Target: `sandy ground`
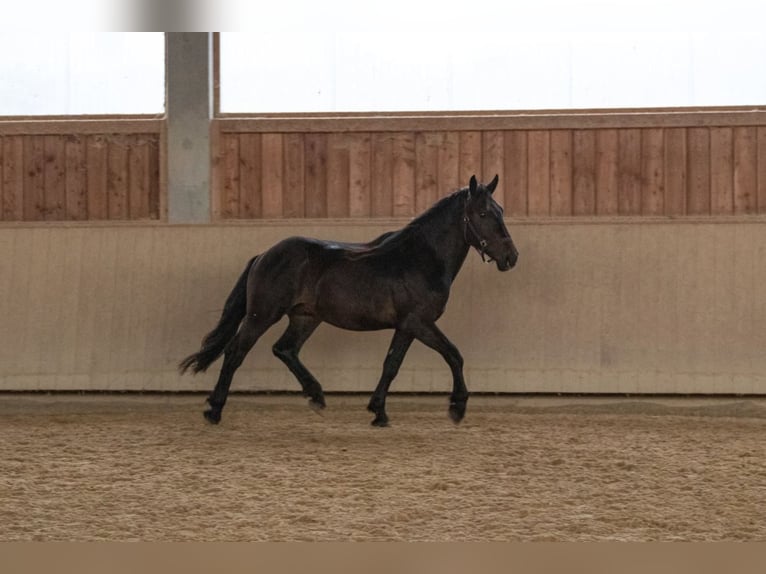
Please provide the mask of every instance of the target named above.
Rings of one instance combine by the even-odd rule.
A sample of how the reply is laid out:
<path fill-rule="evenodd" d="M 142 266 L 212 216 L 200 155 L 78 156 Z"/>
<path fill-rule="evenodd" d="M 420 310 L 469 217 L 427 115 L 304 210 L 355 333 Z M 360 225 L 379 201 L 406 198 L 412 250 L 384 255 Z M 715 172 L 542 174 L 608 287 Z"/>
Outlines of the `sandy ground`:
<path fill-rule="evenodd" d="M 0 540 L 212 541 L 481 540 L 525 541 L 672 540 L 766 540 L 766 399 L 587 399 L 516 397 L 472 397 L 465 422 L 456 428 L 446 417 L 446 397 L 391 396 L 388 409 L 393 426 L 383 429 L 369 427 L 371 415 L 364 410 L 367 397 L 330 394 L 325 416 L 315 416 L 301 397 L 232 395 L 220 427 L 206 425 L 201 415 L 204 397 L 195 395 L 25 395 L 0 394 Z"/>

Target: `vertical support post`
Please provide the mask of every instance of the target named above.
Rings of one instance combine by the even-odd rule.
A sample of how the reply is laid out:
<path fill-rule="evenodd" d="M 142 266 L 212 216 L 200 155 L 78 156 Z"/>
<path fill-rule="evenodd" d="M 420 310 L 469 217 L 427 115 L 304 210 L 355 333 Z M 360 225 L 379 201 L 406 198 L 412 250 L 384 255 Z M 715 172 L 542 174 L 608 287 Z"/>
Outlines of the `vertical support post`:
<path fill-rule="evenodd" d="M 170 223 L 204 223 L 211 221 L 210 188 L 210 143 L 209 128 L 213 110 L 213 38 L 211 32 L 167 32 L 166 37 L 167 129 L 167 216 Z"/>

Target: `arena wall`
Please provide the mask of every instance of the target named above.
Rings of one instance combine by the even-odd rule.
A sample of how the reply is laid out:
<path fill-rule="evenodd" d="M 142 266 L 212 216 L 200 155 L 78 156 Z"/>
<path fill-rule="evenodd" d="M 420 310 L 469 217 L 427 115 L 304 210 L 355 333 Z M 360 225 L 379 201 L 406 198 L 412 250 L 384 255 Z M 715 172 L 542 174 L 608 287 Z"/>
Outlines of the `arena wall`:
<path fill-rule="evenodd" d="M 602 219 L 509 220 L 508 224 L 521 253 L 518 268 L 502 275 L 472 252 L 456 282 L 448 308 L 439 324 L 464 354 L 469 390 L 487 392 L 623 393 L 766 393 L 766 265 L 766 221 L 760 218 L 726 220 Z M 174 368 L 180 359 L 197 349 L 201 338 L 216 322 L 224 301 L 247 259 L 285 236 L 300 234 L 347 240 L 365 240 L 406 223 L 405 219 L 352 220 L 348 219 L 194 225 L 138 224 L 21 224 L 0 226 L 0 315 L 4 322 L 0 347 L 0 388 L 6 390 L 209 391 L 216 379 L 218 363 L 206 374 L 180 377 Z M 351 333 L 323 325 L 306 345 L 302 357 L 328 391 L 371 391 L 377 382 L 391 332 Z M 285 323 L 273 327 L 250 354 L 234 381 L 233 390 L 298 390 L 297 384 L 269 350 Z M 409 353 L 392 391 L 449 391 L 449 370 L 438 355 L 416 342 Z"/>

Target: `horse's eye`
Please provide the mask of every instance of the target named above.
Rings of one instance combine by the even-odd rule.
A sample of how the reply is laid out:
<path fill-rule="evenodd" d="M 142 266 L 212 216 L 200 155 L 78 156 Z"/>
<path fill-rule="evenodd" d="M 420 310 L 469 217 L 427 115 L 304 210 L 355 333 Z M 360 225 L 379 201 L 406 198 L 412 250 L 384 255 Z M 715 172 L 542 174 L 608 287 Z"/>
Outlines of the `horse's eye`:
<path fill-rule="evenodd" d="M 487 213 L 484 211 L 483 211 L 479 213 L 480 217 L 484 218 L 485 216 L 486 218 Z"/>

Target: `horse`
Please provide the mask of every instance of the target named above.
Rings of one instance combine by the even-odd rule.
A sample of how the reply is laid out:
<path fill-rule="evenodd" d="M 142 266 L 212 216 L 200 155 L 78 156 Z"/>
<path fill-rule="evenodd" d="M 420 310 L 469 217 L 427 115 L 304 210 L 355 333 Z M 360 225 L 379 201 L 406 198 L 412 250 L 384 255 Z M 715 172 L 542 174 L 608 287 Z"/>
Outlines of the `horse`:
<path fill-rule="evenodd" d="M 223 354 L 224 359 L 216 385 L 207 398 L 208 408 L 202 413 L 208 422 L 218 425 L 234 374 L 258 339 L 274 324 L 287 314 L 289 321 L 286 331 L 272 347 L 273 354 L 282 361 L 297 379 L 312 408 L 320 412 L 326 405 L 322 386 L 298 358 L 302 346 L 323 321 L 343 329 L 358 331 L 394 330 L 381 375 L 367 408 L 375 416 L 371 424 L 378 427 L 389 426 L 386 399 L 388 391 L 413 340 L 417 340 L 439 353 L 451 369 L 453 385 L 447 414 L 456 425 L 465 417 L 468 393 L 463 374 L 463 359 L 457 348 L 436 325 L 446 306 L 452 285 L 472 246 L 486 263 L 494 262 L 499 271 L 507 271 L 516 265 L 519 254 L 504 222 L 502 209 L 492 197 L 498 183 L 497 175 L 486 185 L 478 183 L 474 174 L 468 185 L 441 199 L 401 229 L 388 232 L 368 243 L 344 243 L 297 236 L 284 239 L 248 262 L 227 299 L 217 326 L 204 337 L 199 351 L 183 359 L 178 365 L 181 375 L 189 369 L 196 373 L 204 371 Z"/>

